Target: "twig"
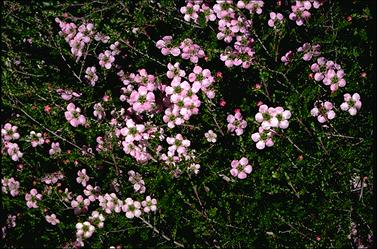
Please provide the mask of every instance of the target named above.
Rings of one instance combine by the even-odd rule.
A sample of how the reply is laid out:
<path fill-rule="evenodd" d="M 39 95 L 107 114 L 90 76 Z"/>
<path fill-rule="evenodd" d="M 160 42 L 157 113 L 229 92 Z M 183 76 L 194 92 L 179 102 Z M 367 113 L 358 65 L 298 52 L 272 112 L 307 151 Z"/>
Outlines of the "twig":
<path fill-rule="evenodd" d="M 143 222 L 145 224 L 152 229 L 153 229 L 153 231 L 162 236 L 165 240 L 170 241 L 171 241 L 176 245 L 179 247 L 185 248 L 183 244 L 176 241 L 170 238 L 163 234 L 155 227 L 143 218 L 141 217 L 139 217 Z"/>

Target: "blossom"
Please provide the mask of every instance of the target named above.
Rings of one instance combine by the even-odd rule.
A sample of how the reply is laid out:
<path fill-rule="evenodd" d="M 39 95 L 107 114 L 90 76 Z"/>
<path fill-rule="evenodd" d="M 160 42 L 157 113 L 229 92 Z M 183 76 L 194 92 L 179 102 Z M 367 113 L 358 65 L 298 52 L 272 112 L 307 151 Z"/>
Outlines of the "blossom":
<path fill-rule="evenodd" d="M 7 151 L 8 155 L 11 156 L 12 160 L 14 161 L 18 161 L 23 155 L 23 154 L 20 150 L 18 144 L 9 142 L 5 142 L 7 143 L 4 143 L 4 147 Z"/>
<path fill-rule="evenodd" d="M 179 154 L 185 154 L 187 150 L 188 146 L 189 148 L 191 143 L 189 140 L 182 138 L 184 137 L 180 134 L 178 134 L 174 137 L 167 137 L 166 140 L 169 145 L 170 145 L 168 149 L 170 151 L 173 153 L 176 151 Z"/>
<path fill-rule="evenodd" d="M 166 75 L 170 79 L 179 80 L 186 75 L 185 71 L 179 68 L 180 64 L 181 63 L 177 62 L 173 65 L 170 63 L 169 62 L 167 66 L 169 70 Z"/>
<path fill-rule="evenodd" d="M 81 184 L 85 187 L 87 185 L 87 181 L 89 181 L 89 177 L 86 173 L 86 169 L 82 169 L 81 171 L 79 170 L 77 174 L 79 176 L 76 179 L 77 183 Z"/>
<path fill-rule="evenodd" d="M 268 21 L 268 26 L 273 27 L 271 28 L 276 28 L 282 23 L 284 18 L 282 14 L 280 13 L 271 12 L 270 15 L 270 19 Z M 277 22 L 278 24 L 275 23 Z"/>
<path fill-rule="evenodd" d="M 94 108 L 93 115 L 99 120 L 103 119 L 106 115 L 105 111 L 101 104 L 102 103 L 96 103 L 93 108 Z"/>
<path fill-rule="evenodd" d="M 283 65 L 287 65 L 291 63 L 292 59 L 292 58 L 294 54 L 292 51 L 288 51 L 285 55 L 281 57 L 281 61 L 285 64 Z"/>
<path fill-rule="evenodd" d="M 330 85 L 330 88 L 332 92 L 334 92 L 340 87 L 344 87 L 346 84 L 346 80 L 345 82 L 344 75 L 345 75 L 343 70 L 338 70 L 336 71 L 332 69 L 329 69 L 325 75 L 323 82 L 326 85 Z"/>
<path fill-rule="evenodd" d="M 51 145 L 51 149 L 49 150 L 49 154 L 52 155 L 56 154 L 61 153 L 61 150 L 59 142 L 52 142 Z"/>
<path fill-rule="evenodd" d="M 107 214 L 111 214 L 112 211 L 114 211 L 117 213 L 121 212 L 123 204 L 123 201 L 118 198 L 115 193 L 111 193 L 111 194 L 106 193 L 105 195 L 99 195 L 98 197 L 99 205 Z"/>
<path fill-rule="evenodd" d="M 139 217 L 141 214 L 141 209 L 140 211 L 141 206 L 140 202 L 136 201 L 134 201 L 130 198 L 127 198 L 125 201 L 124 205 L 122 207 L 123 212 L 125 212 L 127 218 L 131 219 L 135 217 Z"/>
<path fill-rule="evenodd" d="M 149 213 L 151 211 L 155 212 L 157 209 L 157 201 L 154 197 L 153 199 L 149 196 L 147 196 L 145 200 L 141 202 L 141 205 L 145 208 L 142 210 L 146 213 Z"/>
<path fill-rule="evenodd" d="M 104 68 L 109 69 L 112 67 L 112 63 L 115 61 L 115 57 L 113 56 L 112 51 L 108 50 L 107 50 L 102 53 L 100 53 L 98 57 L 99 61 L 99 65 Z"/>
<path fill-rule="evenodd" d="M 149 91 L 148 90 L 145 86 L 140 86 L 137 91 L 133 90 L 131 93 L 130 97 L 127 101 L 131 106 L 132 104 L 132 109 L 136 112 L 138 112 L 151 111 L 154 106 L 155 96 L 153 92 Z"/>
<path fill-rule="evenodd" d="M 32 147 L 37 147 L 35 146 L 42 145 L 44 143 L 44 139 L 42 138 L 42 134 L 40 133 L 36 133 L 35 131 L 31 131 L 30 134 L 31 143 Z"/>
<path fill-rule="evenodd" d="M 78 106 L 76 109 L 76 107 L 73 103 L 69 103 L 67 107 L 67 111 L 65 113 L 65 117 L 68 122 L 74 127 L 76 127 L 79 125 L 84 125 L 86 122 L 86 117 L 80 114 L 81 110 Z"/>
<path fill-rule="evenodd" d="M 68 101 L 72 99 L 73 97 L 78 98 L 83 94 L 79 93 L 69 90 L 57 89 L 56 92 L 60 95 L 62 99 Z"/>
<path fill-rule="evenodd" d="M 142 176 L 138 173 L 132 170 L 128 171 L 128 173 L 129 176 L 128 181 L 133 184 L 133 187 L 135 192 L 139 192 L 140 194 L 145 193 L 146 189 L 144 179 L 143 181 Z"/>
<path fill-rule="evenodd" d="M 93 202 L 98 199 L 99 187 L 93 187 L 93 186 L 89 184 L 90 185 L 87 185 L 83 192 L 84 192 L 84 193 L 88 198 L 90 202 Z"/>
<path fill-rule="evenodd" d="M 334 118 L 335 118 L 336 114 L 335 113 L 332 109 L 333 109 L 333 104 L 330 102 L 326 101 L 323 103 L 322 101 L 318 101 L 315 103 L 315 107 L 312 109 L 311 110 L 311 114 L 313 117 L 317 117 L 318 122 L 323 123 L 324 123 Z"/>
<path fill-rule="evenodd" d="M 239 160 L 233 160 L 231 163 L 232 168 L 230 171 L 231 175 L 239 178 L 240 179 L 245 179 L 247 176 L 248 173 L 249 175 L 252 171 L 252 166 L 248 164 L 248 159 L 244 157 L 243 157 Z"/>
<path fill-rule="evenodd" d="M 76 227 L 77 230 L 76 235 L 79 238 L 90 238 L 94 232 L 95 230 L 95 228 L 90 222 L 86 221 L 82 223 L 77 223 L 75 227 Z"/>
<path fill-rule="evenodd" d="M 47 184 L 54 184 L 58 182 L 58 180 L 60 180 L 64 178 L 64 176 L 59 170 L 58 172 L 50 173 L 52 174 L 47 174 L 46 176 L 41 179 L 41 181 Z"/>
<path fill-rule="evenodd" d="M 71 207 L 75 209 L 74 210 L 75 214 L 78 214 L 82 212 L 86 212 L 88 210 L 88 206 L 89 206 L 91 202 L 88 198 L 84 199 L 85 198 L 81 195 L 78 195 L 75 200 L 72 200 L 71 203 Z"/>
<path fill-rule="evenodd" d="M 256 142 L 256 148 L 260 150 L 261 150 L 265 148 L 265 146 L 270 147 L 274 145 L 274 143 L 272 139 L 273 133 L 271 130 L 266 130 L 261 127 L 259 127 L 258 132 L 254 133 L 253 133 L 251 137 L 254 142 Z"/>
<path fill-rule="evenodd" d="M 188 170 L 194 173 L 194 174 L 198 174 L 199 173 L 200 165 L 201 164 L 192 163 L 188 169 L 190 169 Z"/>
<path fill-rule="evenodd" d="M 244 121 L 240 112 L 236 112 L 235 115 L 231 115 L 231 114 L 227 116 L 228 125 L 227 126 L 229 132 L 235 132 L 237 136 L 239 136 L 243 134 L 244 130 L 247 126 L 247 122 L 245 120 Z"/>
<path fill-rule="evenodd" d="M 11 196 L 16 197 L 19 193 L 20 182 L 15 180 L 13 177 L 9 178 L 6 178 L 6 177 L 1 180 L 2 184 L 2 192 L 6 194 L 9 192 Z"/>
<path fill-rule="evenodd" d="M 295 21 L 298 26 L 302 26 L 307 20 L 309 17 L 310 19 L 311 13 L 308 11 L 307 11 L 305 7 L 301 2 L 297 1 L 296 2 L 293 6 L 292 4 L 291 8 L 292 12 L 290 13 L 289 18 L 291 20 Z"/>
<path fill-rule="evenodd" d="M 188 2 L 187 5 L 180 8 L 180 11 L 183 15 L 184 13 L 184 20 L 188 22 L 192 19 L 192 21 L 193 19 L 196 23 L 199 17 L 199 16 L 197 12 L 199 12 L 200 6 L 197 4 L 193 4 L 190 2 Z"/>
<path fill-rule="evenodd" d="M 188 78 L 190 82 L 194 83 L 193 84 L 192 87 L 192 91 L 195 93 L 197 93 L 200 89 L 205 90 L 214 82 L 214 78 L 211 74 L 210 70 L 206 69 L 203 69 L 199 66 L 195 66 L 192 73 L 190 73 Z"/>
<path fill-rule="evenodd" d="M 30 190 L 30 193 L 26 193 L 25 196 L 25 200 L 27 201 L 26 206 L 27 204 L 28 208 L 38 208 L 37 201 L 42 199 L 42 195 L 40 194 L 39 194 L 37 190 L 33 188 L 33 189 Z"/>
<path fill-rule="evenodd" d="M 3 140 L 7 141 L 16 140 L 20 138 L 20 136 L 18 132 L 17 131 L 18 127 L 13 125 L 7 122 L 1 130 L 1 135 Z"/>
<path fill-rule="evenodd" d="M 89 218 L 89 222 L 90 220 L 91 224 L 95 225 L 99 228 L 103 228 L 104 224 L 105 218 L 102 214 L 97 211 L 93 211 L 90 217 Z"/>
<path fill-rule="evenodd" d="M 52 215 L 46 215 L 45 217 L 46 221 L 52 225 L 55 225 L 60 223 L 60 221 L 56 216 L 55 214 L 50 214 Z"/>
<path fill-rule="evenodd" d="M 356 115 L 358 110 L 361 108 L 362 104 L 360 100 L 360 96 L 358 93 L 354 93 L 351 97 L 351 94 L 347 93 L 345 94 L 344 95 L 344 101 L 340 106 L 341 110 L 346 111 L 348 111 L 352 116 Z"/>
<path fill-rule="evenodd" d="M 164 36 L 162 39 L 157 41 L 156 43 L 156 47 L 159 49 L 161 49 L 161 53 L 164 55 L 166 55 L 170 54 L 174 56 L 179 56 L 181 52 L 179 48 L 172 45 L 172 36 Z"/>
<path fill-rule="evenodd" d="M 205 135 L 205 136 L 208 142 L 214 143 L 216 142 L 217 136 L 212 130 L 208 130 L 207 134 L 206 132 Z"/>
<path fill-rule="evenodd" d="M 309 61 L 314 57 L 316 57 L 320 55 L 320 45 L 316 44 L 317 45 L 312 45 L 309 43 L 304 43 L 302 46 L 297 49 L 297 52 L 301 52 L 304 53 L 303 57 L 301 58 L 305 61 Z"/>
<path fill-rule="evenodd" d="M 86 70 L 86 73 L 85 78 L 90 81 L 89 82 L 91 86 L 95 86 L 96 82 L 98 81 L 98 77 L 96 73 L 96 69 L 93 65 L 92 67 L 88 67 Z"/>

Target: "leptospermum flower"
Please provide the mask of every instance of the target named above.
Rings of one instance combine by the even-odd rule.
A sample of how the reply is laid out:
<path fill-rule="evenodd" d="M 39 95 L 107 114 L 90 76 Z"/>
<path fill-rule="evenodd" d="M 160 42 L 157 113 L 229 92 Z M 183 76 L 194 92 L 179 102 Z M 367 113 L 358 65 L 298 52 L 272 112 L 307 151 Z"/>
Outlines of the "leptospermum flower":
<path fill-rule="evenodd" d="M 20 136 L 18 132 L 17 131 L 18 127 L 13 125 L 7 122 L 1 130 L 1 135 L 3 140 L 7 141 L 16 140 L 20 138 Z"/>
<path fill-rule="evenodd" d="M 232 168 L 230 171 L 231 175 L 240 179 L 245 179 L 247 176 L 248 173 L 249 175 L 252 171 L 252 166 L 248 164 L 248 159 L 244 157 L 243 157 L 239 160 L 233 160 L 231 163 Z"/>
<path fill-rule="evenodd" d="M 60 223 L 60 221 L 56 216 L 55 214 L 50 214 L 52 215 L 46 215 L 45 217 L 46 221 L 52 225 L 55 225 Z"/>
<path fill-rule="evenodd" d="M 240 112 L 236 112 L 235 115 L 231 115 L 231 114 L 227 116 L 228 125 L 227 126 L 229 132 L 235 132 L 237 136 L 241 136 L 243 134 L 244 130 L 247 126 L 247 122 L 245 120 L 244 121 Z"/>
<path fill-rule="evenodd" d="M 30 138 L 32 147 L 37 147 L 38 145 L 42 145 L 44 143 L 44 139 L 42 138 L 42 134 L 40 133 L 36 133 L 35 131 L 31 131 L 30 134 Z"/>
<path fill-rule="evenodd" d="M 112 51 L 108 50 L 107 50 L 102 53 L 100 53 L 98 57 L 99 61 L 99 65 L 104 68 L 109 69 L 112 67 L 112 63 L 115 61 L 115 57 L 113 56 Z"/>
<path fill-rule="evenodd" d="M 76 225 L 77 233 L 76 231 L 76 236 L 79 238 L 89 238 L 91 237 L 95 230 L 95 228 L 90 222 L 86 221 L 82 223 L 77 223 Z"/>
<path fill-rule="evenodd" d="M 88 198 L 84 199 L 84 197 L 82 195 L 78 195 L 75 200 L 72 200 L 71 203 L 71 207 L 74 208 L 74 213 L 77 215 L 81 213 L 82 212 L 86 212 L 88 210 L 88 206 L 89 206 L 91 202 Z"/>
<path fill-rule="evenodd" d="M 261 127 L 259 127 L 258 132 L 254 133 L 253 133 L 251 137 L 254 142 L 256 142 L 256 148 L 260 150 L 264 149 L 267 145 L 267 147 L 271 147 L 275 144 L 274 143 L 272 139 L 273 133 L 271 130 L 266 130 Z"/>
<path fill-rule="evenodd" d="M 304 53 L 302 59 L 305 61 L 309 61 L 314 57 L 316 57 L 320 55 L 320 44 L 312 45 L 309 43 L 304 43 L 302 46 L 297 49 L 297 52 L 300 52 Z"/>
<path fill-rule="evenodd" d="M 360 100 L 360 96 L 358 93 L 354 93 L 351 97 L 351 94 L 347 93 L 345 94 L 344 95 L 344 100 L 345 102 L 340 105 L 341 110 L 346 111 L 348 111 L 352 116 L 356 115 L 358 110 L 361 108 L 362 104 Z"/>
<path fill-rule="evenodd" d="M 86 117 L 80 114 L 81 110 L 78 106 L 76 109 L 76 107 L 73 103 L 69 103 L 67 107 L 67 111 L 65 113 L 65 117 L 68 122 L 74 127 L 76 127 L 79 125 L 84 125 L 86 122 Z"/>
<path fill-rule="evenodd" d="M 170 63 L 169 62 L 167 66 L 169 71 L 168 70 L 167 74 L 166 74 L 169 79 L 173 79 L 177 81 L 178 79 L 178 81 L 182 78 L 180 77 L 184 77 L 186 74 L 184 70 L 182 70 L 179 68 L 180 64 L 181 63 L 177 62 L 173 65 Z"/>
<path fill-rule="evenodd" d="M 183 15 L 184 13 L 184 20 L 188 22 L 192 19 L 192 21 L 193 19 L 196 23 L 199 17 L 198 13 L 200 9 L 200 7 L 198 4 L 194 4 L 190 2 L 188 2 L 187 5 L 180 8 L 180 11 Z"/>
<path fill-rule="evenodd" d="M 131 219 L 135 217 L 139 217 L 141 214 L 141 209 L 140 211 L 141 206 L 140 202 L 136 201 L 134 201 L 130 198 L 127 198 L 125 201 L 124 205 L 122 207 L 123 212 L 125 212 L 127 218 Z"/>
<path fill-rule="evenodd" d="M 93 114 L 98 120 L 102 120 L 106 115 L 105 110 L 101 104 L 102 103 L 96 103 L 93 108 L 94 108 Z"/>
<path fill-rule="evenodd" d="M 257 122 L 261 123 L 261 127 L 266 130 L 268 130 L 272 127 L 278 127 L 282 129 L 286 129 L 289 125 L 288 119 L 292 116 L 291 115 L 290 111 L 286 110 L 285 110 L 281 107 L 275 107 L 277 108 L 269 107 L 266 105 L 262 105 L 259 107 L 259 111 L 255 116 L 255 118 Z"/>
<path fill-rule="evenodd" d="M 189 74 L 189 81 L 193 83 L 192 87 L 192 91 L 195 93 L 197 93 L 200 89 L 204 90 L 208 88 L 214 81 L 214 77 L 211 74 L 210 70 L 206 69 L 203 69 L 199 66 L 195 66 L 192 73 Z"/>
<path fill-rule="evenodd" d="M 198 174 L 199 173 L 200 165 L 201 164 L 192 163 L 188 169 L 190 169 L 188 170 L 194 173 L 194 174 Z"/>
<path fill-rule="evenodd" d="M 155 100 L 155 96 L 153 92 L 149 91 L 148 90 L 145 86 L 140 86 L 137 91 L 133 90 L 130 96 L 130 97 L 127 101 L 131 106 L 132 104 L 132 109 L 136 112 L 138 112 L 151 111 L 154 105 Z"/>
<path fill-rule="evenodd" d="M 89 218 L 89 222 L 90 220 L 91 224 L 95 225 L 99 228 L 103 228 L 104 224 L 105 218 L 102 214 L 97 211 L 93 211 L 90 217 Z"/>
<path fill-rule="evenodd" d="M 6 194 L 9 192 L 11 196 L 15 197 L 16 196 L 19 194 L 19 190 L 20 182 L 15 180 L 12 176 L 11 178 L 4 178 L 1 180 L 2 184 L 2 192 Z"/>
<path fill-rule="evenodd" d="M 280 25 L 282 24 L 284 18 L 282 14 L 280 13 L 271 12 L 270 14 L 270 18 L 268 22 L 268 26 L 273 27 L 271 28 L 276 28 Z"/>
<path fill-rule="evenodd" d="M 52 142 L 51 145 L 51 149 L 49 150 L 49 154 L 52 155 L 61 153 L 61 150 L 59 142 Z"/>
<path fill-rule="evenodd" d="M 205 135 L 205 136 L 208 142 L 215 143 L 217 138 L 217 134 L 215 134 L 212 130 L 208 130 L 207 134 L 206 132 Z"/>
<path fill-rule="evenodd" d="M 307 11 L 305 7 L 301 2 L 297 1 L 296 2 L 293 6 L 292 4 L 291 8 L 292 12 L 290 13 L 289 18 L 291 20 L 295 21 L 298 26 L 301 26 L 310 18 L 311 14 L 309 11 Z"/>
<path fill-rule="evenodd" d="M 180 134 L 178 134 L 174 137 L 167 137 L 166 140 L 169 145 L 170 145 L 168 149 L 170 151 L 174 153 L 175 151 L 179 154 L 185 154 L 187 150 L 188 146 L 189 148 L 191 143 L 189 140 L 182 138 L 184 137 Z"/>
<path fill-rule="evenodd" d="M 346 80 L 345 82 L 344 75 L 345 75 L 343 70 L 338 70 L 336 71 L 332 69 L 329 69 L 325 75 L 323 82 L 326 85 L 330 85 L 330 88 L 332 92 L 334 92 L 340 87 L 344 87 L 346 84 Z"/>
<path fill-rule="evenodd" d="M 88 181 L 89 181 L 89 177 L 86 173 L 86 169 L 82 169 L 81 171 L 79 170 L 77 174 L 79 176 L 76 179 L 77 183 L 81 184 L 85 187 L 86 186 Z"/>
<path fill-rule="evenodd" d="M 42 199 L 42 195 L 38 193 L 38 191 L 34 188 L 30 190 L 30 193 L 26 193 L 25 196 L 25 200 L 27 201 L 26 206 L 27 204 L 28 208 L 38 208 L 37 201 L 41 200 Z"/>
<path fill-rule="evenodd" d="M 294 55 L 295 54 L 291 51 L 288 51 L 285 55 L 281 57 L 281 61 L 285 64 L 283 65 L 287 65 L 290 64 Z"/>
<path fill-rule="evenodd" d="M 98 77 L 96 73 L 96 69 L 93 65 L 92 67 L 89 67 L 86 69 L 86 73 L 85 77 L 89 82 L 91 86 L 95 86 L 96 82 L 98 81 Z"/>
<path fill-rule="evenodd" d="M 5 142 L 7 143 L 4 143 L 4 147 L 7 151 L 8 155 L 11 156 L 12 160 L 14 161 L 18 161 L 23 155 L 22 151 L 21 153 L 18 144 L 9 142 Z"/>
<path fill-rule="evenodd" d="M 79 93 L 69 90 L 57 89 L 56 92 L 60 95 L 62 99 L 68 101 L 72 99 L 73 97 L 78 98 L 83 94 Z"/>
<path fill-rule="evenodd" d="M 313 117 L 317 117 L 318 122 L 323 123 L 324 123 L 335 118 L 336 114 L 335 113 L 332 109 L 333 109 L 333 105 L 331 102 L 325 101 L 324 103 L 322 101 L 316 102 L 316 105 L 318 105 L 311 110 L 311 114 Z"/>
<path fill-rule="evenodd" d="M 159 49 L 161 49 L 161 53 L 164 55 L 168 55 L 170 54 L 174 56 L 179 56 L 181 52 L 179 48 L 172 45 L 172 36 L 164 36 L 162 39 L 157 41 L 156 43 L 156 47 Z"/>
<path fill-rule="evenodd" d="M 143 210 L 145 213 L 154 212 L 157 210 L 157 201 L 154 197 L 153 199 L 149 196 L 147 196 L 145 200 L 141 202 L 141 203 L 144 208 Z"/>

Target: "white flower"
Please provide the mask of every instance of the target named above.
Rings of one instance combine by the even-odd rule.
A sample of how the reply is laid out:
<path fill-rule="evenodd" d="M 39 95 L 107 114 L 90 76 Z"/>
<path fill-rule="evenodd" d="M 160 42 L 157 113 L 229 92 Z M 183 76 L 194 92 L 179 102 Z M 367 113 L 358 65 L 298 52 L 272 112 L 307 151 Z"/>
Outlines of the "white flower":
<path fill-rule="evenodd" d="M 215 143 L 217 140 L 217 134 L 212 131 L 213 130 L 209 130 L 207 131 L 209 132 L 205 133 L 205 136 L 208 142 L 210 142 Z"/>

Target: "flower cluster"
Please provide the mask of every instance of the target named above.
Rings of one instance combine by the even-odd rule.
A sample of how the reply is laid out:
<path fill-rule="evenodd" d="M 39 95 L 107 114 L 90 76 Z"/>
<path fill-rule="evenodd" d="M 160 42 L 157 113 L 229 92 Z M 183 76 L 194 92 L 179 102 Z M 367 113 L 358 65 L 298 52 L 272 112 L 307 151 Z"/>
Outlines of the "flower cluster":
<path fill-rule="evenodd" d="M 10 142 L 5 141 L 3 144 L 4 145 L 2 149 L 6 151 L 13 161 L 18 161 L 23 155 L 23 153 L 21 152 L 19 147 L 18 144 Z"/>
<path fill-rule="evenodd" d="M 67 43 L 68 42 L 71 48 L 71 52 L 78 60 L 83 54 L 83 50 L 86 44 L 90 43 L 95 34 L 94 27 L 95 26 L 91 23 L 85 23 L 81 25 L 77 28 L 76 24 L 74 23 L 69 23 L 62 21 L 58 18 L 54 19 L 58 23 L 61 30 L 59 34 L 59 35 L 64 37 Z"/>
<path fill-rule="evenodd" d="M 51 145 L 51 150 L 50 148 L 49 153 L 51 156 L 57 154 L 61 153 L 61 150 L 59 142 L 52 142 Z"/>
<path fill-rule="evenodd" d="M 301 26 L 310 18 L 311 14 L 308 10 L 309 9 L 307 4 L 304 4 L 307 2 L 311 5 L 309 1 L 301 2 L 303 1 L 296 1 L 294 5 L 290 6 L 292 11 L 289 15 L 289 19 L 293 21 L 295 21 L 298 26 Z"/>
<path fill-rule="evenodd" d="M 244 133 L 244 129 L 247 127 L 247 123 L 243 118 L 240 111 L 236 111 L 234 115 L 230 114 L 227 117 L 227 121 L 228 123 L 227 127 L 229 132 L 236 132 L 234 133 L 238 136 L 240 136 Z"/>
<path fill-rule="evenodd" d="M 170 54 L 174 56 L 179 56 L 180 54 L 182 59 L 189 60 L 193 63 L 198 63 L 199 58 L 203 58 L 205 55 L 204 51 L 200 46 L 196 44 L 189 38 L 184 39 L 179 45 L 180 46 L 174 46 L 172 40 L 173 40 L 172 36 L 164 36 L 161 40 L 156 41 L 156 48 L 161 49 L 161 53 L 164 55 L 168 55 Z"/>
<path fill-rule="evenodd" d="M 115 60 L 115 58 L 112 51 L 111 50 L 107 50 L 99 54 L 98 58 L 99 60 L 99 64 L 100 66 L 105 68 L 106 69 L 110 69 L 112 66 L 112 64 Z"/>
<path fill-rule="evenodd" d="M 270 147 L 274 145 L 272 138 L 273 134 L 276 133 L 272 128 L 277 128 L 284 129 L 288 128 L 289 124 L 288 120 L 291 116 L 291 112 L 289 110 L 285 110 L 281 107 L 269 107 L 264 104 L 259 107 L 259 112 L 255 116 L 255 120 L 262 125 L 258 128 L 258 132 L 252 134 L 252 139 L 256 144 L 256 148 L 261 150 L 265 148 L 265 146 Z"/>
<path fill-rule="evenodd" d="M 14 197 L 18 195 L 19 193 L 20 182 L 15 180 L 13 177 L 9 178 L 6 178 L 6 177 L 1 180 L 2 184 L 2 192 L 6 194 L 10 193 L 10 195 Z"/>
<path fill-rule="evenodd" d="M 313 78 L 317 81 L 322 81 L 324 85 L 330 86 L 330 91 L 335 92 L 339 87 L 343 87 L 347 84 L 344 78 L 345 74 L 340 65 L 330 60 L 328 61 L 325 57 L 321 57 L 317 59 L 317 62 L 311 65 L 311 70 L 315 73 Z"/>
<path fill-rule="evenodd" d="M 230 171 L 231 175 L 240 179 L 245 179 L 249 173 L 250 174 L 252 171 L 252 166 L 247 163 L 249 163 L 247 158 L 243 157 L 239 160 L 234 160 L 231 162 L 231 166 L 232 168 Z"/>

